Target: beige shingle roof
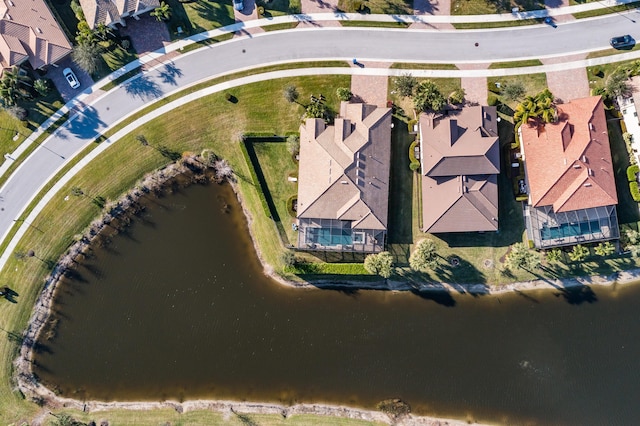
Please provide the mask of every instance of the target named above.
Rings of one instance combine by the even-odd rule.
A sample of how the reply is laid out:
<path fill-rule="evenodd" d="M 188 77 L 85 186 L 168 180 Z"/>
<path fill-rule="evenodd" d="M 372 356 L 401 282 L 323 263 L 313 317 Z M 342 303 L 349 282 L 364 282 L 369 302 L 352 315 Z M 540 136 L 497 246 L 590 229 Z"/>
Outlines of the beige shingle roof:
<path fill-rule="evenodd" d="M 138 15 L 145 12 L 150 11 L 160 6 L 160 0 L 80 0 L 80 4 L 83 10 L 86 19 L 90 27 L 94 28 L 97 24 L 101 23 L 108 26 L 117 23 L 121 23 L 123 18 Z"/>
<path fill-rule="evenodd" d="M 576 100 L 558 106 L 559 118 L 557 122 L 538 125 L 532 121 L 520 127 L 522 148 L 524 155 L 531 204 L 535 207 L 552 205 L 555 213 L 618 204 L 604 108 L 601 97 L 596 96 Z"/>
<path fill-rule="evenodd" d="M 425 232 L 438 233 L 451 232 L 494 231 L 498 229 L 498 199 L 497 176 L 500 172 L 499 145 L 497 130 L 497 115 L 495 107 L 476 106 L 464 108 L 460 111 L 437 117 L 423 113 L 420 118 L 423 213 L 423 228 Z"/>
<path fill-rule="evenodd" d="M 362 104 L 351 104 L 344 102 L 341 105 L 341 113 L 332 126 L 326 126 L 321 119 L 307 119 L 300 129 L 300 152 L 298 202 L 298 218 L 320 218 L 350 220 L 353 228 L 370 229 L 386 229 L 388 210 L 391 122 L 391 109 Z"/>
<path fill-rule="evenodd" d="M 2 0 L 0 4 L 0 52 L 3 68 L 9 68 L 22 62 L 28 57 L 31 66 L 35 69 L 57 62 L 71 52 L 72 46 L 45 3 L 41 0 Z"/>

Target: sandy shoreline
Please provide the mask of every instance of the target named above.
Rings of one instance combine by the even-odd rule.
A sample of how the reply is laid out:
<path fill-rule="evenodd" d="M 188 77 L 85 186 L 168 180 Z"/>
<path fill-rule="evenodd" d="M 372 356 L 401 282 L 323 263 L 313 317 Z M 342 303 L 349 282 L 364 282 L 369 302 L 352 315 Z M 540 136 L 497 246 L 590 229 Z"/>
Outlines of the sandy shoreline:
<path fill-rule="evenodd" d="M 238 413 L 280 414 L 284 417 L 297 414 L 313 414 L 405 425 L 458 425 L 469 424 L 469 420 L 444 419 L 410 414 L 399 419 L 395 419 L 380 411 L 324 404 L 299 404 L 287 406 L 272 403 L 201 400 L 181 402 L 174 401 L 154 402 L 116 402 L 84 401 L 60 397 L 40 383 L 31 368 L 34 354 L 39 336 L 46 328 L 52 312 L 52 304 L 57 285 L 65 272 L 110 222 L 119 217 L 106 212 L 109 220 L 102 219 L 94 222 L 101 226 L 97 231 L 92 226 L 86 236 L 71 247 L 54 268 L 36 302 L 28 325 L 23 335 L 23 341 L 17 358 L 14 363 L 14 377 L 17 387 L 27 398 L 54 409 L 66 407 L 92 413 L 115 409 L 134 410 L 147 410 L 170 408 L 180 413 L 197 410 L 211 410 L 221 412 L 228 418 Z M 347 281 L 317 281 L 312 284 L 285 279 L 278 274 L 266 263 L 249 225 L 252 240 L 257 254 L 264 267 L 265 274 L 282 285 L 297 288 L 347 288 L 351 289 L 424 292 L 442 291 L 461 294 L 497 295 L 517 291 L 546 290 L 556 290 L 586 286 L 609 286 L 628 283 L 640 280 L 640 268 L 608 275 L 550 280 L 538 280 L 494 286 L 482 284 L 457 284 L 437 283 L 411 284 L 407 282 L 381 279 L 373 282 Z M 144 180 L 141 186 L 149 185 L 156 188 L 179 175 L 190 171 L 183 165 L 174 165 L 160 171 Z M 121 212 L 133 207 L 141 197 L 148 193 L 135 188 L 114 204 Z M 252 218 L 236 185 L 231 183 L 247 220 L 251 224 Z"/>

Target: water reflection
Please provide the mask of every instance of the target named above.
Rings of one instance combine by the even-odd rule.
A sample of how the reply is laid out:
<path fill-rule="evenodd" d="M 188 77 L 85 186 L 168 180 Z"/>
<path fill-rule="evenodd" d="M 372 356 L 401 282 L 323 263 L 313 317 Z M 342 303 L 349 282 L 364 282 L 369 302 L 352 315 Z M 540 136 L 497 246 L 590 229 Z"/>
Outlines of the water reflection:
<path fill-rule="evenodd" d="M 57 296 L 58 323 L 51 337 L 40 342 L 48 350 L 37 354 L 35 372 L 65 395 L 108 400 L 210 398 L 280 401 L 320 401 L 374 407 L 379 400 L 398 397 L 410 403 L 414 412 L 505 423 L 574 424 L 633 423 L 638 414 L 640 333 L 638 305 L 639 287 L 564 290 L 477 297 L 465 294 L 393 293 L 380 291 L 326 290 L 291 290 L 265 279 L 248 239 L 245 222 L 229 188 L 215 186 L 194 187 L 158 201 L 122 236 L 112 237 L 112 244 L 84 262 Z"/>

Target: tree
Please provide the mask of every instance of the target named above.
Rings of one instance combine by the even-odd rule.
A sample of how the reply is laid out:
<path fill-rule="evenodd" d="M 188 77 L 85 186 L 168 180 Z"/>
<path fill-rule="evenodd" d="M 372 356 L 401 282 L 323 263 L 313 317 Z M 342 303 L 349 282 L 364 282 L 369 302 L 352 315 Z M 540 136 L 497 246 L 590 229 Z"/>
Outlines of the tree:
<path fill-rule="evenodd" d="M 20 70 L 18 67 L 14 67 L 10 70 L 4 70 L 0 82 L 0 96 L 5 106 L 14 106 L 19 99 L 30 97 L 30 95 L 24 86 L 30 86 L 31 80 L 28 76 L 20 74 Z"/>
<path fill-rule="evenodd" d="M 299 94 L 296 87 L 292 85 L 289 85 L 284 88 L 283 93 L 284 98 L 290 103 L 297 102 L 297 100 L 299 96 Z"/>
<path fill-rule="evenodd" d="M 377 254 L 373 254 L 369 255 L 365 258 L 364 264 L 364 268 L 370 273 L 379 275 L 384 278 L 387 278 L 391 276 L 393 263 L 393 257 L 390 253 L 385 251 Z"/>
<path fill-rule="evenodd" d="M 540 263 L 540 257 L 538 253 L 532 250 L 528 249 L 524 243 L 516 243 L 512 245 L 510 250 L 505 259 L 505 267 L 510 270 L 519 269 L 523 269 L 529 271 L 531 271 L 539 267 Z"/>
<path fill-rule="evenodd" d="M 48 83 L 48 81 L 44 79 L 38 79 L 34 82 L 33 86 L 37 93 L 42 96 L 46 96 L 50 89 Z"/>
<path fill-rule="evenodd" d="M 514 101 L 521 98 L 526 92 L 524 85 L 521 82 L 517 81 L 512 83 L 505 83 L 502 87 L 502 93 L 505 98 L 510 101 Z"/>
<path fill-rule="evenodd" d="M 588 257 L 590 253 L 588 248 L 580 244 L 573 246 L 573 248 L 571 252 L 569 252 L 569 257 L 571 261 L 575 262 L 579 262 L 583 261 Z"/>
<path fill-rule="evenodd" d="M 414 106 L 417 112 L 423 112 L 428 111 L 439 112 L 446 106 L 446 100 L 432 81 L 428 80 L 420 83 L 415 90 L 414 101 Z"/>
<path fill-rule="evenodd" d="M 403 74 L 398 77 L 394 78 L 393 83 L 395 91 L 402 97 L 411 97 L 418 83 L 417 79 L 410 74 L 408 72 L 407 74 Z"/>
<path fill-rule="evenodd" d="M 561 249 L 557 248 L 552 249 L 546 252 L 546 258 L 548 262 L 553 263 L 559 263 L 561 262 L 563 257 L 563 253 Z"/>
<path fill-rule="evenodd" d="M 306 107 L 306 111 L 305 116 L 308 118 L 319 118 L 326 119 L 328 115 L 328 111 L 326 106 L 323 102 L 315 101 Z"/>
<path fill-rule="evenodd" d="M 598 244 L 595 248 L 595 251 L 596 255 L 603 257 L 607 257 L 615 252 L 615 246 L 610 242 L 609 241 L 602 243 L 602 242 Z"/>
<path fill-rule="evenodd" d="M 620 96 L 630 96 L 632 93 L 632 87 L 630 86 L 629 79 L 627 74 L 624 70 L 619 68 L 609 76 L 605 84 L 606 93 L 609 97 L 614 98 Z"/>
<path fill-rule="evenodd" d="M 222 159 L 214 161 L 213 166 L 217 179 L 221 180 L 226 179 L 231 179 L 233 176 L 233 170 L 229 162 L 225 159 Z"/>
<path fill-rule="evenodd" d="M 516 108 L 514 115 L 514 123 L 526 123 L 531 119 L 538 119 L 547 122 L 555 122 L 557 117 L 553 94 L 547 88 L 534 96 L 527 96 Z"/>
<path fill-rule="evenodd" d="M 72 56 L 73 61 L 82 69 L 91 75 L 97 71 L 101 57 L 102 49 L 99 45 L 86 42 L 78 45 L 73 49 Z"/>
<path fill-rule="evenodd" d="M 465 99 L 466 91 L 462 88 L 458 88 L 455 90 L 450 94 L 448 99 L 451 104 L 455 105 L 459 105 L 463 103 Z"/>
<path fill-rule="evenodd" d="M 296 265 L 297 261 L 296 257 L 293 251 L 289 250 L 287 250 L 281 254 L 281 260 L 285 267 L 292 267 Z"/>
<path fill-rule="evenodd" d="M 169 5 L 165 2 L 161 0 L 160 6 L 154 9 L 149 15 L 154 17 L 159 21 L 166 21 L 170 19 L 171 15 L 171 9 Z"/>
<path fill-rule="evenodd" d="M 436 246 L 432 239 L 425 239 L 420 241 L 419 241 L 409 259 L 409 264 L 412 270 L 422 272 L 426 272 L 431 269 L 434 269 L 437 265 L 437 259 Z"/>
<path fill-rule="evenodd" d="M 300 143 L 299 136 L 297 135 L 289 135 L 286 142 L 287 150 L 294 156 L 298 155 L 300 147 Z"/>
<path fill-rule="evenodd" d="M 341 87 L 336 90 L 337 96 L 340 101 L 350 101 L 353 95 L 351 91 L 347 88 Z"/>
<path fill-rule="evenodd" d="M 13 105 L 6 108 L 6 112 L 11 116 L 16 119 L 20 121 L 26 121 L 26 120 L 28 116 L 28 112 L 25 108 L 15 105 Z"/>

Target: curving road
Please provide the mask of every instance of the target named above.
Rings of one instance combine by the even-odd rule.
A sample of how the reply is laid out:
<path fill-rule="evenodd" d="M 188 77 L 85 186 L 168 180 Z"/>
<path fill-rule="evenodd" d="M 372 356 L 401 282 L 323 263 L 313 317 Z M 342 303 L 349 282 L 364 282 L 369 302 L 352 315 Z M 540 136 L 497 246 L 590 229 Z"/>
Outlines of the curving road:
<path fill-rule="evenodd" d="M 610 37 L 628 33 L 640 40 L 640 33 L 634 20 L 640 17 L 636 10 L 626 14 L 616 14 L 562 24 L 555 28 L 543 25 L 487 30 L 451 31 L 427 30 L 354 28 L 309 28 L 265 33 L 239 38 L 178 56 L 170 63 L 158 66 L 135 79 L 102 96 L 83 108 L 39 147 L 13 174 L 0 191 L 0 240 L 4 240 L 13 223 L 52 175 L 94 138 L 132 113 L 161 97 L 202 80 L 237 70 L 278 62 L 359 58 L 361 61 L 462 63 L 467 62 L 492 62 L 558 56 L 607 49 Z"/>

